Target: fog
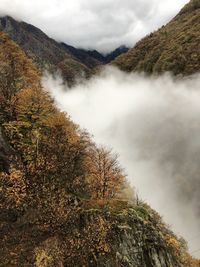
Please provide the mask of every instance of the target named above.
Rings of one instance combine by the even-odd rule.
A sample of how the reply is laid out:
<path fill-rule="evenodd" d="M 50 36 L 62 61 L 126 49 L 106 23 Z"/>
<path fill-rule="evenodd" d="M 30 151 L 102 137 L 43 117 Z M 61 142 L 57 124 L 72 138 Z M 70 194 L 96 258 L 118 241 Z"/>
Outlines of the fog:
<path fill-rule="evenodd" d="M 148 78 L 143 75 L 135 74 L 125 74 L 114 68 L 106 68 L 101 74 L 87 81 L 77 84 L 73 89 L 69 89 L 59 78 L 55 79 L 46 75 L 43 80 L 44 87 L 50 92 L 60 109 L 70 114 L 73 120 L 92 134 L 97 143 L 107 145 L 120 155 L 120 162 L 125 169 L 129 180 L 136 189 L 140 198 L 147 202 L 163 216 L 165 220 L 177 234 L 184 237 L 188 242 L 192 253 L 196 256 L 200 256 L 196 250 L 200 249 L 199 239 L 200 235 L 199 225 L 200 221 L 199 205 L 200 201 L 200 89 L 200 75 L 193 76 L 189 79 L 176 80 L 168 74 L 161 77 L 154 77 Z"/>

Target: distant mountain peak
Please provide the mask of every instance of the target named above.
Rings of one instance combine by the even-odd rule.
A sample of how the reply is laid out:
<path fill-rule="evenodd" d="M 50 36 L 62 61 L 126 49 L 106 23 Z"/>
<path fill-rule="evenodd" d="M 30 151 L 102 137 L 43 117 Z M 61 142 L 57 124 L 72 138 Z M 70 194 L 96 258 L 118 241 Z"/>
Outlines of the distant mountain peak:
<path fill-rule="evenodd" d="M 124 45 L 105 56 L 95 50 L 89 51 L 83 49 L 79 49 L 65 43 L 60 43 L 47 36 L 43 31 L 32 25 L 22 21 L 18 21 L 13 18 L 9 16 L 0 17 L 0 31 L 7 33 L 11 39 L 15 42 L 22 48 L 26 55 L 33 59 L 34 62 L 42 68 L 47 68 L 53 70 L 60 69 L 64 79 L 70 82 L 74 81 L 76 76 L 82 76 L 83 74 L 87 77 L 94 73 L 93 69 L 99 65 L 108 63 L 114 59 L 117 56 L 127 51 Z"/>

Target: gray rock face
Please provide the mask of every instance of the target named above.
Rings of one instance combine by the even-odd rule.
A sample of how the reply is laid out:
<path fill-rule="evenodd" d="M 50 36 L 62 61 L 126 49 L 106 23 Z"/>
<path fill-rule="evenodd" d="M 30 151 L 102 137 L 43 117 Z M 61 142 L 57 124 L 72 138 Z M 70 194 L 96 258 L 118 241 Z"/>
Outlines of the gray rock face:
<path fill-rule="evenodd" d="M 92 246 L 86 247 L 80 247 L 79 252 L 87 262 L 82 262 L 81 256 L 74 259 L 66 256 L 64 251 L 68 251 L 68 248 L 64 248 L 63 252 L 62 262 L 60 262 L 60 266 L 74 266 L 79 267 L 83 266 L 92 267 L 167 267 L 182 266 L 174 257 L 172 252 L 167 245 L 162 233 L 160 231 L 153 220 L 146 221 L 138 215 L 134 208 L 127 208 L 127 213 L 110 213 L 109 211 L 91 210 L 82 210 L 78 216 L 66 226 L 65 236 L 67 241 L 75 235 L 78 237 L 75 242 L 84 244 L 83 240 L 88 237 L 82 234 L 89 228 L 91 232 L 88 235 L 98 236 L 98 231 L 94 234 L 94 230 L 93 226 L 99 221 L 103 221 L 112 226 L 104 237 L 109 247 L 109 251 L 103 253 L 93 250 Z M 54 257 L 46 251 L 49 257 Z M 93 241 L 94 236 L 89 243 Z M 59 246 L 63 247 L 61 242 Z"/>
<path fill-rule="evenodd" d="M 158 230 L 159 229 L 154 228 L 153 224 L 145 224 L 144 220 L 135 215 L 134 211 L 128 214 L 124 215 L 117 215 L 115 218 L 116 224 L 113 229 L 112 234 L 112 249 L 116 257 L 108 257 L 99 259 L 100 263 L 96 266 L 102 266 L 111 267 L 115 266 L 134 267 L 170 267 L 177 266 L 174 261 L 172 256 L 168 250 L 168 249 Z"/>
<path fill-rule="evenodd" d="M 158 238 L 158 245 L 151 245 L 150 242 L 144 239 L 143 228 L 140 224 L 135 227 L 141 228 L 140 230 L 135 232 L 134 230 L 128 227 L 124 227 L 123 229 L 120 229 L 120 233 L 117 236 L 118 242 L 116 242 L 117 245 L 115 249 L 117 250 L 116 254 L 116 258 L 117 258 L 120 264 L 123 264 L 123 266 L 132 267 L 141 267 L 139 266 L 148 267 L 170 267 L 174 266 L 173 261 L 170 254 L 168 253 L 166 248 L 160 244 L 160 240 Z M 156 235 L 152 230 L 152 238 Z M 113 266 L 110 263 L 109 267 Z M 120 226 L 117 227 L 120 228 Z"/>

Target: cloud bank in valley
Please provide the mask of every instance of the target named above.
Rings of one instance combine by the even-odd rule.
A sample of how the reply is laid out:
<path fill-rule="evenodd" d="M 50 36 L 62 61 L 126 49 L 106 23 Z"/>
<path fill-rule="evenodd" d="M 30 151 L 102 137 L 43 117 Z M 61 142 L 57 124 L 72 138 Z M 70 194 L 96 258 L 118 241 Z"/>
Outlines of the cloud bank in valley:
<path fill-rule="evenodd" d="M 199 101 L 200 97 L 200 75 L 195 76 L 188 80 L 174 80 L 170 75 L 148 78 L 144 76 L 135 74 L 126 74 L 112 68 L 107 68 L 102 74 L 76 86 L 71 90 L 58 79 L 46 76 L 43 80 L 44 87 L 48 89 L 56 101 L 61 110 L 67 111 L 71 115 L 72 119 L 93 134 L 96 142 L 113 148 L 120 156 L 120 160 L 128 175 L 128 179 L 136 188 L 140 197 L 146 201 L 161 214 L 177 233 L 186 238 L 189 242 L 191 251 L 198 249 L 199 243 L 196 237 L 199 233 L 200 213 L 199 215 L 200 185 L 200 109 Z"/>
<path fill-rule="evenodd" d="M 188 0 L 169 0 L 164 2 L 157 0 L 105 0 L 42 0 L 44 1 L 36 0 L 32 1 L 22 0 L 0 0 L 0 15 L 10 15 L 20 20 L 24 20 L 40 28 L 52 37 L 56 39 L 78 47 L 93 49 L 97 49 L 103 52 L 107 52 L 123 44 L 131 47 L 142 37 L 166 23 L 179 11 Z"/>

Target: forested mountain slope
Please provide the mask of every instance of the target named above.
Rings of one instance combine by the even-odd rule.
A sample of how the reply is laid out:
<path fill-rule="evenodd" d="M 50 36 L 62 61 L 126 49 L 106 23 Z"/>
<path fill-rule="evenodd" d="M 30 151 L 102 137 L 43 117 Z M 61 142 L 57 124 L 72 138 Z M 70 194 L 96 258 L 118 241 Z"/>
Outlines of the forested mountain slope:
<path fill-rule="evenodd" d="M 125 175 L 118 162 L 117 157 L 103 147 L 98 147 L 93 143 L 88 134 L 84 132 L 65 114 L 57 110 L 51 98 L 41 87 L 39 72 L 19 46 L 9 39 L 4 33 L 0 33 L 0 149 L 0 230 L 1 236 L 0 259 L 0 267 L 53 267 L 57 266 L 68 267 L 96 266 L 119 267 L 125 266 L 140 267 L 151 267 L 198 266 L 198 262 L 189 256 L 185 242 L 177 238 L 163 222 L 159 215 L 146 204 L 139 201 L 126 199 L 126 193 L 127 187 Z"/>
<path fill-rule="evenodd" d="M 94 74 L 94 68 L 100 65 L 108 63 L 112 60 L 117 56 L 127 51 L 129 49 L 123 46 L 110 53 L 107 55 L 103 55 L 96 51 L 88 51 L 83 49 L 79 49 L 64 43 L 60 43 L 50 38 L 43 32 L 39 29 L 32 25 L 22 22 L 16 20 L 9 16 L 5 16 L 0 18 L 0 30 L 8 34 L 13 41 L 14 41 L 21 47 L 28 57 L 32 59 L 37 65 L 40 69 L 44 70 L 48 70 L 54 72 L 58 70 L 61 71 L 63 78 L 71 84 L 77 79 L 80 79 L 80 77 L 87 78 Z"/>
<path fill-rule="evenodd" d="M 91 68 L 85 64 L 81 62 L 75 57 L 66 49 L 63 48 L 62 45 L 50 38 L 39 29 L 31 25 L 24 22 L 19 22 L 8 16 L 0 18 L 0 30 L 3 31 L 9 35 L 11 39 L 15 41 L 24 51 L 41 69 L 47 69 L 51 71 L 61 70 L 63 76 L 70 84 L 78 77 L 79 79 L 81 75 L 87 77 L 91 75 Z M 92 62 L 91 61 L 89 65 L 95 66 L 99 63 L 91 58 Z"/>
<path fill-rule="evenodd" d="M 161 28 L 157 31 L 152 33 L 140 41 L 131 49 L 127 53 L 122 55 L 115 59 L 112 63 L 125 71 L 131 72 L 132 71 L 145 72 L 150 74 L 155 73 L 161 73 L 169 71 L 176 75 L 189 75 L 199 71 L 200 69 L 200 0 L 191 0 L 179 13 L 179 14 L 166 25 Z"/>

